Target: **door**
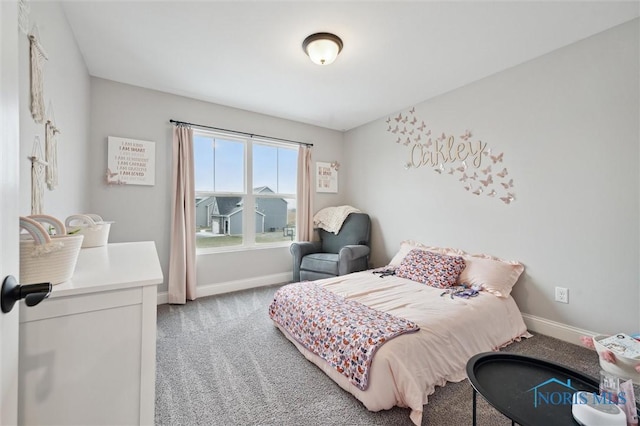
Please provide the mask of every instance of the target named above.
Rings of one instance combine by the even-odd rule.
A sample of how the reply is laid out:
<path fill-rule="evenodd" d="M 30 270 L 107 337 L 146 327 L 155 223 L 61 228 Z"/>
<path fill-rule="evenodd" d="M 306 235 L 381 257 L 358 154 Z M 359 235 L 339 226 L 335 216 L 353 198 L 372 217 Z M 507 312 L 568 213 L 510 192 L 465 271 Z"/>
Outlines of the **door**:
<path fill-rule="evenodd" d="M 13 275 L 18 279 L 19 267 L 18 243 L 19 233 L 18 222 L 19 210 L 18 182 L 19 142 L 18 49 L 18 9 L 16 0 L 0 0 L 0 285 L 7 275 Z M 19 304 L 16 304 L 11 312 L 6 314 L 0 313 L 0 385 L 2 392 L 0 402 L 0 425 L 17 425 L 18 365 L 18 352 Z"/>

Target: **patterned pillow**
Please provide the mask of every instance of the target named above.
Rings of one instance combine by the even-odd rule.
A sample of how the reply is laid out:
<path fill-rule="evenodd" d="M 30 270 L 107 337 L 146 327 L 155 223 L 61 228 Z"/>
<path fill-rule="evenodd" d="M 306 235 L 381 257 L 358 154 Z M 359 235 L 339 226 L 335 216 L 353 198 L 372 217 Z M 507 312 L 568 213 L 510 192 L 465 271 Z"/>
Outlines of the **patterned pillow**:
<path fill-rule="evenodd" d="M 439 288 L 447 288 L 455 285 L 460 274 L 465 267 L 465 260 L 460 256 L 450 256 L 419 249 L 413 249 L 405 256 L 400 265 L 396 270 L 396 276 L 405 278 Z"/>

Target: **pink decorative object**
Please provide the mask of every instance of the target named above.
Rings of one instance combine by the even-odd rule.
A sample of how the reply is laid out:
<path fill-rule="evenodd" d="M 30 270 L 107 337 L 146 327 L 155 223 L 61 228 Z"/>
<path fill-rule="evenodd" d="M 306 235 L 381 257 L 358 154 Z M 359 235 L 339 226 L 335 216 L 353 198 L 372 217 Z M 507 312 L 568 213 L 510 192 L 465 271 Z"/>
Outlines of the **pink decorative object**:
<path fill-rule="evenodd" d="M 594 344 L 593 342 L 593 338 L 590 336 L 581 336 L 580 338 L 582 345 L 590 349 L 594 350 L 596 349 Z"/>
<path fill-rule="evenodd" d="M 607 362 L 614 364 L 616 363 L 616 358 L 612 351 L 603 351 L 600 356 L 600 358 Z"/>

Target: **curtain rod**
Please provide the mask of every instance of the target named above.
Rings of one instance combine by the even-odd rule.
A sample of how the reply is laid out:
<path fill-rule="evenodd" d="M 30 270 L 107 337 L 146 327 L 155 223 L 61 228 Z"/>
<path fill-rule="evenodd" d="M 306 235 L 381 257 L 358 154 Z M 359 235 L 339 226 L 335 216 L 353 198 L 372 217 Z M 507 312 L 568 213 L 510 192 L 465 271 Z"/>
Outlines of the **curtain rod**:
<path fill-rule="evenodd" d="M 298 144 L 312 147 L 313 143 L 309 143 L 291 140 L 261 135 L 238 131 L 234 130 L 226 129 L 204 125 L 197 124 L 181 121 L 170 119 L 170 123 L 178 124 L 182 124 L 196 127 L 221 131 L 234 133 L 244 135 L 251 137 L 259 137 L 279 141 L 294 143 Z"/>

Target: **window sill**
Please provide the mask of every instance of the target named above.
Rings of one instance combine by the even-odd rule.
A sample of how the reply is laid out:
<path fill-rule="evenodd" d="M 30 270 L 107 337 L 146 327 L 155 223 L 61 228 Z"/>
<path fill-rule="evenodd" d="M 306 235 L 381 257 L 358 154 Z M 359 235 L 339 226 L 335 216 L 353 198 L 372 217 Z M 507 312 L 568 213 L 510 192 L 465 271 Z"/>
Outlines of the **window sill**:
<path fill-rule="evenodd" d="M 264 250 L 284 248 L 288 248 L 293 242 L 283 242 L 281 243 L 263 244 L 259 244 L 252 246 L 240 246 L 242 245 L 234 246 L 223 247 L 213 248 L 196 248 L 196 256 L 205 255 L 224 253 L 247 252 L 247 251 Z"/>

